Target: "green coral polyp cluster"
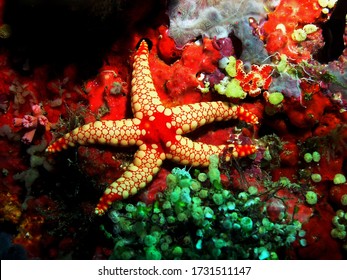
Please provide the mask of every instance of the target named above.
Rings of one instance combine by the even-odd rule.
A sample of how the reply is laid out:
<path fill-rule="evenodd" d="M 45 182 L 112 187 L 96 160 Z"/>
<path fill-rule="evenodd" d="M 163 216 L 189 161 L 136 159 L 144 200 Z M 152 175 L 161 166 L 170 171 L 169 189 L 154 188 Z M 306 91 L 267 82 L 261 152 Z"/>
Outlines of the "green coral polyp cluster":
<path fill-rule="evenodd" d="M 345 211 L 341 210 L 337 210 L 335 215 L 332 219 L 333 228 L 331 231 L 331 235 L 333 238 L 341 240 L 344 243 L 342 247 L 345 250 L 347 250 L 347 232 L 346 234 L 347 228 L 347 214 Z"/>
<path fill-rule="evenodd" d="M 230 98 L 235 98 L 244 99 L 247 95 L 245 91 L 244 92 L 241 86 L 240 87 L 240 83 L 238 80 L 234 79 L 230 79 L 229 77 L 225 77 L 220 83 L 215 85 L 214 88 L 219 94 L 224 95 Z"/>
<path fill-rule="evenodd" d="M 305 195 L 306 201 L 309 205 L 315 205 L 317 203 L 318 199 L 318 198 L 317 194 L 313 191 L 307 191 Z"/>
<path fill-rule="evenodd" d="M 236 58 L 234 56 L 230 56 L 228 59 L 228 63 L 225 68 L 225 70 L 230 77 L 235 77 L 237 73 L 236 64 Z"/>
<path fill-rule="evenodd" d="M 223 67 L 228 76 L 224 77 L 219 84 L 214 85 L 214 88 L 219 94 L 224 95 L 230 98 L 234 98 L 243 99 L 247 96 L 247 94 L 242 88 L 239 81 L 237 79 L 233 79 L 233 77 L 235 77 L 237 73 L 236 64 L 236 58 L 232 56 L 231 55 L 228 59 L 227 63 L 223 63 Z"/>
<path fill-rule="evenodd" d="M 338 173 L 337 175 L 336 173 L 333 179 L 334 184 L 336 184 L 337 185 L 346 183 L 346 177 L 342 174 Z"/>
<path fill-rule="evenodd" d="M 315 151 L 311 153 L 308 152 L 304 154 L 303 158 L 306 163 L 310 163 L 317 164 L 320 162 L 321 158 L 321 156 L 319 152 L 317 151 Z M 308 168 L 308 173 L 306 174 L 309 174 L 311 179 L 314 183 L 318 183 L 322 181 L 322 176 L 318 173 L 311 173 Z"/>
<path fill-rule="evenodd" d="M 115 246 L 111 258 L 116 259 L 278 259 L 278 249 L 289 245 L 294 242 L 302 225 L 296 221 L 289 223 L 279 223 L 271 222 L 266 216 L 266 207 L 259 197 L 257 188 L 253 186 L 249 187 L 247 191 L 241 192 L 235 196 L 231 191 L 223 188 L 221 184 L 218 157 L 211 155 L 209 168 L 206 174 L 195 169 L 193 178 L 186 169 L 174 168 L 167 178 L 167 188 L 158 198 L 154 204 L 148 205 L 142 202 L 132 203 L 121 201 L 114 203 L 109 215 L 114 224 L 112 235 L 103 228 L 108 237 L 113 239 Z"/>

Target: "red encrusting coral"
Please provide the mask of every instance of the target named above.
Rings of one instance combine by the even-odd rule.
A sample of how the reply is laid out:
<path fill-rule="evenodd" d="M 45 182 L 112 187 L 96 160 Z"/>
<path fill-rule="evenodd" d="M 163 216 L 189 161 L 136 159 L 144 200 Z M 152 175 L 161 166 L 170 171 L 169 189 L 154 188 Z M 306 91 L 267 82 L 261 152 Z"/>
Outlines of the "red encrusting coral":
<path fill-rule="evenodd" d="M 175 61 L 172 65 L 168 65 L 157 56 L 155 55 L 155 51 L 150 54 L 150 64 L 155 85 L 159 95 L 163 101 L 169 105 L 187 104 L 199 102 L 210 99 L 209 95 L 203 97 L 198 87 L 204 87 L 204 84 L 198 75 L 202 73 L 207 74 L 212 73 L 217 69 L 218 61 L 221 57 L 220 53 L 213 45 L 212 40 L 204 38 L 201 44 L 190 44 L 186 45 L 179 60 Z M 158 47 L 161 48 L 160 42 Z M 176 53 L 175 49 L 171 50 Z"/>
<path fill-rule="evenodd" d="M 142 201 L 148 204 L 154 203 L 157 199 L 157 195 L 164 191 L 166 188 L 166 179 L 167 175 L 171 172 L 163 168 L 158 172 L 158 173 L 155 180 L 151 183 L 149 187 L 141 193 L 140 192 L 139 199 Z"/>
<path fill-rule="evenodd" d="M 80 167 L 87 176 L 97 181 L 97 185 L 106 185 L 112 183 L 115 177 L 119 177 L 123 172 L 125 162 L 126 164 L 126 159 L 130 161 L 131 155 L 123 155 L 119 153 L 115 156 L 111 151 L 107 150 L 101 150 L 94 147 L 86 147 L 82 146 L 78 148 L 79 162 Z M 104 176 L 100 176 L 101 173 Z"/>
<path fill-rule="evenodd" d="M 298 148 L 296 139 L 294 137 L 290 139 L 288 138 L 285 139 L 281 153 L 279 155 L 281 161 L 281 165 L 284 166 L 288 167 L 292 166 L 296 167 L 297 164 L 299 160 L 299 148 Z"/>
<path fill-rule="evenodd" d="M 265 37 L 267 51 L 271 54 L 279 53 L 284 54 L 291 60 L 298 62 L 311 58 L 312 53 L 316 52 L 322 45 L 321 41 L 320 30 L 313 32 L 315 35 L 308 34 L 308 38 L 306 40 L 310 41 L 311 47 L 307 49 L 307 41 L 303 46 L 303 43 L 293 39 L 292 33 L 298 29 L 302 29 L 304 25 L 317 22 L 322 13 L 322 9 L 319 5 L 317 0 L 310 0 L 304 1 L 294 0 L 284 1 L 282 0 L 273 12 L 268 13 L 268 20 L 264 23 L 263 28 L 266 34 Z"/>
<path fill-rule="evenodd" d="M 168 65 L 174 62 L 181 57 L 182 53 L 183 50 L 177 48 L 175 42 L 169 35 L 168 29 L 167 26 L 163 25 L 158 28 L 158 30 L 160 35 L 159 36 L 157 48 L 158 48 L 158 54 L 159 58 L 163 60 Z"/>
<path fill-rule="evenodd" d="M 283 108 L 284 111 L 288 117 L 292 125 L 302 129 L 312 128 L 319 123 L 324 114 L 326 110 L 332 106 L 330 99 L 325 95 L 321 92 L 306 92 L 303 88 L 302 93 L 302 100 L 292 100 L 289 102 L 285 102 Z"/>
<path fill-rule="evenodd" d="M 126 107 L 128 87 L 128 83 L 121 78 L 117 73 L 120 70 L 116 67 L 112 66 L 105 66 L 99 70 L 99 74 L 96 78 L 89 81 L 85 84 L 85 89 L 88 95 L 88 99 L 90 106 L 90 111 L 96 115 L 98 114 L 104 119 L 121 119 L 125 117 L 126 113 Z"/>

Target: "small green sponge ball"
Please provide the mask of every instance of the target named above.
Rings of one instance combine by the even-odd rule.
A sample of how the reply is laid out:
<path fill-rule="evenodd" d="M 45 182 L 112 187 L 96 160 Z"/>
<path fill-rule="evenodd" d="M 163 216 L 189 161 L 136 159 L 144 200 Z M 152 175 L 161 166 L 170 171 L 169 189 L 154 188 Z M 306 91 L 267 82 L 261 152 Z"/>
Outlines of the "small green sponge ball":
<path fill-rule="evenodd" d="M 307 191 L 305 196 L 306 200 L 307 203 L 311 205 L 313 205 L 317 203 L 318 199 L 317 194 L 315 192 L 311 191 Z"/>
<path fill-rule="evenodd" d="M 241 227 L 243 231 L 248 232 L 252 230 L 253 228 L 253 222 L 251 218 L 247 217 L 242 217 L 240 221 Z"/>
<path fill-rule="evenodd" d="M 282 93 L 280 92 L 274 92 L 270 94 L 268 98 L 270 104 L 274 105 L 278 105 L 283 101 L 284 97 Z"/>
<path fill-rule="evenodd" d="M 159 260 L 161 259 L 161 255 L 160 251 L 158 251 L 154 246 L 150 246 L 152 247 L 149 247 L 145 249 L 146 253 L 146 259 L 149 260 Z"/>
<path fill-rule="evenodd" d="M 333 180 L 334 184 L 342 184 L 346 183 L 346 177 L 342 174 L 337 174 L 335 175 Z"/>

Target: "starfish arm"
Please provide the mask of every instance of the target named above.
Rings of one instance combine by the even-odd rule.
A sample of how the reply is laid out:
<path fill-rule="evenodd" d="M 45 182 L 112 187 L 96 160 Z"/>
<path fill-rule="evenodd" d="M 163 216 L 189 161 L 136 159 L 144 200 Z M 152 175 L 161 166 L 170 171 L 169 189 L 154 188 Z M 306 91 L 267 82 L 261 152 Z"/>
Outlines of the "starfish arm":
<path fill-rule="evenodd" d="M 115 146 L 119 145 L 126 146 L 141 144 L 140 136 L 146 133 L 139 129 L 140 120 L 136 119 L 128 119 L 113 121 L 98 121 L 81 126 L 68 133 L 47 147 L 46 152 L 57 152 L 68 148 L 69 146 L 74 147 L 77 143 L 81 145 L 98 143 L 99 144 L 106 144 Z"/>
<path fill-rule="evenodd" d="M 221 155 L 224 150 L 227 150 L 226 156 L 226 160 L 230 160 L 232 157 L 234 158 L 247 156 L 256 152 L 256 145 L 240 145 L 236 144 L 222 145 L 217 146 L 193 141 L 186 137 L 180 135 L 176 135 L 176 142 L 174 143 L 168 142 L 167 145 L 168 151 L 166 154 L 166 158 L 170 159 L 178 163 L 186 165 L 199 166 L 209 166 L 209 157 L 214 154 Z"/>
<path fill-rule="evenodd" d="M 148 46 L 145 40 L 143 40 L 140 45 L 134 57 L 132 87 L 131 94 L 131 98 L 132 110 L 135 117 L 142 118 L 142 115 L 146 115 L 151 116 L 156 110 L 159 105 L 163 105 L 156 91 L 151 74 L 149 65 L 148 56 L 149 52 L 148 50 Z"/>
<path fill-rule="evenodd" d="M 174 107 L 170 109 L 173 113 L 173 118 L 172 125 L 177 127 L 176 134 L 183 134 L 188 133 L 205 124 L 210 123 L 217 121 L 233 119 L 239 119 L 252 124 L 257 124 L 258 120 L 257 116 L 242 107 L 237 105 L 233 105 L 229 106 L 229 104 L 225 102 L 218 101 L 216 102 L 203 102 L 194 104 L 190 104 Z"/>
<path fill-rule="evenodd" d="M 149 145 L 143 143 L 135 154 L 133 163 L 130 164 L 120 178 L 114 182 L 106 189 L 97 206 L 96 205 L 95 213 L 99 215 L 103 215 L 114 201 L 125 199 L 132 195 L 136 194 L 139 190 L 145 187 L 148 183 L 152 181 L 154 175 L 157 174 L 164 159 L 165 159 L 165 155 L 160 147 L 155 144 Z"/>

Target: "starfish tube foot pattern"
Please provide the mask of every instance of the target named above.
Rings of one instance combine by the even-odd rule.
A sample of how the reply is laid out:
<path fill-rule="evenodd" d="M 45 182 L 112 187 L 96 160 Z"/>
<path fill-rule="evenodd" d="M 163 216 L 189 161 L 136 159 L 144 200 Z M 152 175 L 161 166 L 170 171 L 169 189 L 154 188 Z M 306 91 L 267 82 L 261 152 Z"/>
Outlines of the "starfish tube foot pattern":
<path fill-rule="evenodd" d="M 225 102 L 218 101 L 214 102 L 204 102 L 167 108 L 163 105 L 153 83 L 148 60 L 148 45 L 143 39 L 135 55 L 132 75 L 131 104 L 134 117 L 130 119 L 97 121 L 93 123 L 89 123 L 75 129 L 53 143 L 47 148 L 47 152 L 57 152 L 76 145 L 101 144 L 115 146 L 130 146 L 137 145 L 138 149 L 134 155 L 134 159 L 120 178 L 108 186 L 95 209 L 96 215 L 103 215 L 114 201 L 127 198 L 146 186 L 158 172 L 164 160 L 168 159 L 180 164 L 195 166 L 208 166 L 210 156 L 214 154 L 220 154 L 227 149 L 226 159 L 248 156 L 256 151 L 256 145 L 241 145 L 234 143 L 216 146 L 194 141 L 182 135 L 191 132 L 204 125 L 216 121 L 224 121 L 232 119 L 239 119 L 251 124 L 258 124 L 257 116 L 238 105 L 231 105 Z"/>

